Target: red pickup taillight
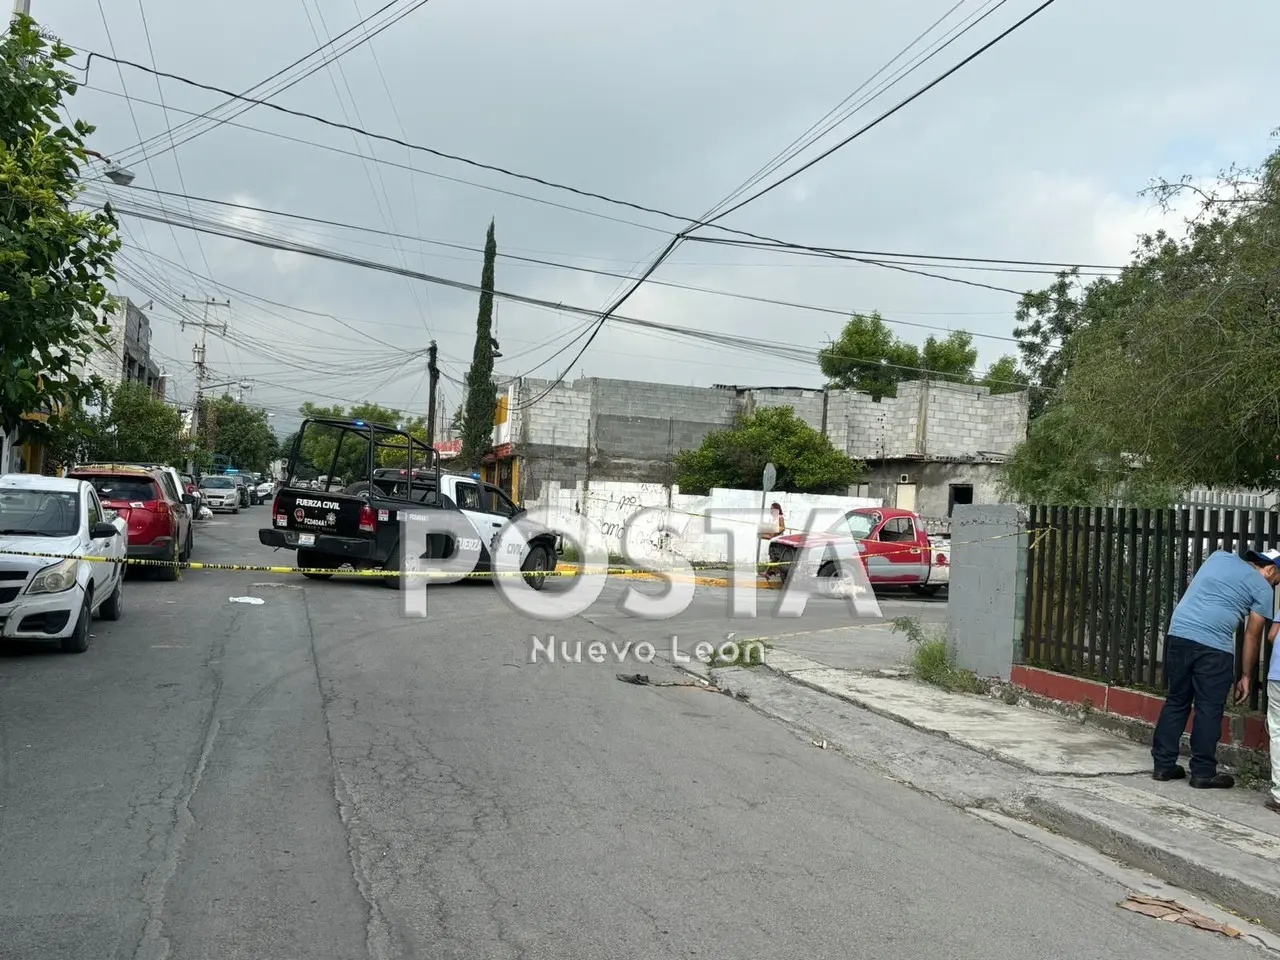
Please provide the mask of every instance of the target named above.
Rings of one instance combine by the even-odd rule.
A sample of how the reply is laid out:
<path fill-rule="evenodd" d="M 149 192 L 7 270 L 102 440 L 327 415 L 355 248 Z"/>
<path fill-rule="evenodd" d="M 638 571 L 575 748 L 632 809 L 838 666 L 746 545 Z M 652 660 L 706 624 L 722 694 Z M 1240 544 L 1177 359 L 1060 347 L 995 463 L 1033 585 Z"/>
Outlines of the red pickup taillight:
<path fill-rule="evenodd" d="M 375 532 L 377 527 L 377 516 L 375 511 L 369 504 L 365 503 L 361 507 L 359 518 L 359 530 L 362 532 Z"/>

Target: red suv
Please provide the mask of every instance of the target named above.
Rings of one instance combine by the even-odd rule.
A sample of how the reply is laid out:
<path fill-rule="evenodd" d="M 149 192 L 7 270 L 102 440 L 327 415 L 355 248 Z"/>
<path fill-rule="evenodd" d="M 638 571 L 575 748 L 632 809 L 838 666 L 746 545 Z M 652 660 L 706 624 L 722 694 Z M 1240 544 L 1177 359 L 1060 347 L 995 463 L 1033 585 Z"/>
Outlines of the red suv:
<path fill-rule="evenodd" d="M 104 507 L 114 510 L 128 525 L 128 557 L 148 560 L 185 562 L 190 558 L 193 534 L 190 517 L 183 504 L 192 501 L 190 494 L 180 493 L 178 501 L 168 489 L 163 474 L 138 467 L 96 464 L 78 467 L 68 475 L 72 478 L 85 480 L 94 486 Z M 179 575 L 177 566 L 156 567 L 162 579 L 173 580 Z"/>

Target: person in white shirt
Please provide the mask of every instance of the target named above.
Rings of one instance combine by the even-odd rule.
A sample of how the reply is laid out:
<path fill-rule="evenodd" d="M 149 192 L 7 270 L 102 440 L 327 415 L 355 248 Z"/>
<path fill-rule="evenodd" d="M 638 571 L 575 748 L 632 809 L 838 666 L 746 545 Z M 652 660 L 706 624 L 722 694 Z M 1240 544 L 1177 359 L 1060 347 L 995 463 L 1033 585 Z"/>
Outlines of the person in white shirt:
<path fill-rule="evenodd" d="M 1270 741 L 1270 751 L 1272 775 L 1272 787 L 1265 806 L 1274 812 L 1280 813 L 1280 657 L 1273 646 L 1267 683 L 1267 723 Z M 1280 625 L 1272 626 L 1271 637 L 1273 642 L 1280 629 Z"/>

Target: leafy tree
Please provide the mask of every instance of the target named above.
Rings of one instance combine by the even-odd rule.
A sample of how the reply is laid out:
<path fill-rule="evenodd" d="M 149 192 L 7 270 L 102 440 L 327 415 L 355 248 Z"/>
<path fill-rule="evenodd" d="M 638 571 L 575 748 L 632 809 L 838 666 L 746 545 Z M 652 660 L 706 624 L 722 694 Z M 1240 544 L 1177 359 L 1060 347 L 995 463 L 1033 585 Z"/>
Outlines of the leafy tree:
<path fill-rule="evenodd" d="M 298 468 L 299 474 L 308 479 L 331 474 L 340 477 L 348 484 L 367 478 L 368 442 L 362 442 L 358 434 L 312 423 L 305 430 Z M 406 418 L 402 412 L 373 403 L 358 404 L 348 408 L 338 405 L 325 407 L 307 401 L 298 409 L 304 418 L 355 420 L 403 429 L 426 444 L 426 421 L 424 417 Z M 407 448 L 381 446 L 376 452 L 377 466 L 400 467 L 407 465 Z M 292 448 L 293 437 L 289 437 L 282 449 L 286 456 Z M 335 467 L 334 461 L 335 453 L 339 453 Z M 421 462 L 415 457 L 415 467 Z"/>
<path fill-rule="evenodd" d="M 978 353 L 972 342 L 972 335 L 964 331 L 954 331 L 941 341 L 932 335 L 927 338 L 921 351 L 918 366 L 922 368 L 918 375 L 904 377 L 904 379 L 926 379 L 967 384 L 973 382 L 973 373 Z"/>
<path fill-rule="evenodd" d="M 466 378 L 466 406 L 462 427 L 462 448 L 458 458 L 459 466 L 470 467 L 476 466 L 491 447 L 496 409 L 496 389 L 493 378 L 494 355 L 496 344 L 492 336 L 493 293 L 495 281 L 496 244 L 494 223 L 491 219 L 486 238 L 473 360 Z"/>
<path fill-rule="evenodd" d="M 877 311 L 869 315 L 855 314 L 847 323 L 838 337 L 819 352 L 819 365 L 824 375 L 837 386 L 869 393 L 876 399 L 895 396 L 898 383 L 913 376 L 913 368 L 919 367 L 919 354 L 915 347 L 900 342 Z"/>
<path fill-rule="evenodd" d="M 78 171 L 87 158 L 83 141 L 95 128 L 80 120 L 65 125 L 60 115 L 78 86 L 64 66 L 74 52 L 60 42 L 46 42 L 30 17 L 18 16 L 0 42 L 0 198 L 0 232 L 4 233 L 0 250 L 0 429 L 11 435 L 44 436 L 57 428 L 57 415 L 47 424 L 22 419 L 23 414 L 40 408 L 71 408 L 91 397 L 95 385 L 81 375 L 83 361 L 97 347 L 103 345 L 109 328 L 101 323 L 100 311 L 112 305 L 104 281 L 113 278 L 112 256 L 119 247 L 116 219 L 108 206 L 100 211 L 73 211 L 72 204 L 83 190 Z"/>
<path fill-rule="evenodd" d="M 182 419 L 177 409 L 157 398 L 147 386 L 133 381 L 123 381 L 104 394 L 102 409 L 93 420 L 87 439 L 79 451 L 85 460 L 132 463 L 155 463 L 165 465 L 180 465 L 185 461 L 188 450 L 182 435 Z"/>
<path fill-rule="evenodd" d="M 862 475 L 862 466 L 834 448 L 825 436 L 797 417 L 791 407 L 768 407 L 742 418 L 732 428 L 708 434 L 699 449 L 679 452 L 675 458 L 678 482 L 684 492 L 704 493 L 713 487 L 758 490 L 766 463 L 773 462 L 777 470 L 776 490 L 789 492 L 844 493 Z"/>
<path fill-rule="evenodd" d="M 1079 279 L 1079 268 L 1060 272 L 1053 283 L 1044 290 L 1026 293 L 1020 300 L 1015 315 L 1014 337 L 1018 338 L 1023 367 L 1029 372 L 1028 380 L 1038 388 L 1029 392 L 1029 418 L 1034 419 L 1045 412 L 1053 393 L 1061 386 L 1067 366 L 1063 347 L 1083 324 L 1085 293 Z"/>
<path fill-rule="evenodd" d="M 999 358 L 987 371 L 979 383 L 988 388 L 991 394 L 996 395 L 1003 394 L 1025 390 L 1030 381 L 1028 376 L 1019 367 L 1018 360 L 1012 356 L 1006 355 Z"/>
<path fill-rule="evenodd" d="M 1062 506 L 1096 506 L 1115 502 L 1155 508 L 1169 505 L 1176 497 L 1175 488 L 1141 467 L 1124 449 L 1105 424 L 1081 418 L 1077 410 L 1068 405 L 1056 404 L 1036 420 L 1029 431 L 1028 440 L 1017 447 L 1004 466 L 1002 488 L 1005 498 L 1022 502 Z"/>
<path fill-rule="evenodd" d="M 460 435 L 464 418 L 464 405 L 460 405 L 456 409 L 450 422 L 449 429 L 449 433 L 451 437 L 456 437 Z"/>
<path fill-rule="evenodd" d="M 1179 240 L 1160 233 L 1139 238 L 1132 262 L 1117 279 L 1096 281 L 1062 310 L 1067 339 L 1058 356 L 1060 386 L 1007 470 L 1007 481 L 1022 498 L 1044 495 L 1035 478 L 1055 474 L 1055 483 L 1077 490 L 1099 489 L 1099 497 L 1122 481 L 1126 499 L 1137 500 L 1136 487 L 1176 492 L 1191 486 L 1273 488 L 1280 480 L 1280 403 L 1280 346 L 1275 337 L 1280 311 L 1275 282 L 1280 273 L 1280 150 L 1254 170 L 1230 170 L 1217 190 L 1199 192 L 1204 206 Z M 1156 184 L 1155 193 L 1164 200 L 1194 186 L 1184 181 Z M 1063 415 L 1051 419 L 1047 414 L 1060 404 Z"/>
<path fill-rule="evenodd" d="M 834 385 L 871 394 L 876 400 L 896 396 L 898 384 L 922 379 L 966 384 L 973 383 L 978 351 L 973 345 L 973 336 L 965 331 L 956 331 L 941 339 L 930 335 L 921 348 L 900 340 L 888 327 L 878 312 L 867 315 L 855 315 L 846 324 L 839 337 L 819 352 L 819 363 L 823 372 Z"/>
<path fill-rule="evenodd" d="M 248 406 L 225 394 L 222 398 L 207 403 L 206 421 L 213 429 L 205 433 L 205 440 L 213 443 L 205 446 L 210 453 L 227 457 L 231 465 L 243 471 L 263 472 L 278 454 L 279 445 L 265 412 Z"/>

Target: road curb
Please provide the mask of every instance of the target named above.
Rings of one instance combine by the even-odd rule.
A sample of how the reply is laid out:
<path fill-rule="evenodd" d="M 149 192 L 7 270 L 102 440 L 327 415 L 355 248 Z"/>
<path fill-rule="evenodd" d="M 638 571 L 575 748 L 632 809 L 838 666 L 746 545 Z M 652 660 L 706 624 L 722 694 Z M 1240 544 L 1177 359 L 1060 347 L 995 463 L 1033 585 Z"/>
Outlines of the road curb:
<path fill-rule="evenodd" d="M 1238 860 L 1227 860 L 1219 865 L 1207 864 L 1202 850 L 1196 857 L 1189 851 L 1178 849 L 1165 840 L 1099 814 L 1098 810 L 1071 803 L 1066 797 L 1045 792 L 1028 795 L 1021 799 L 1021 810 L 1005 813 L 1031 822 L 1089 846 L 1124 863 L 1147 871 L 1169 882 L 1195 892 L 1246 918 L 1255 919 L 1274 931 L 1280 931 L 1280 894 L 1275 885 L 1242 875 Z"/>

